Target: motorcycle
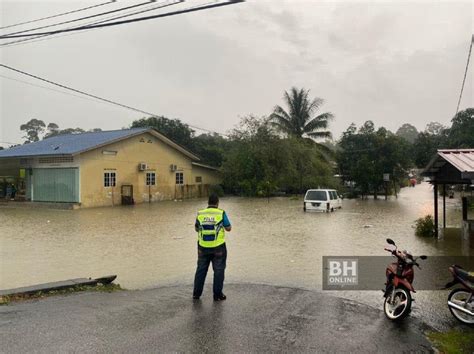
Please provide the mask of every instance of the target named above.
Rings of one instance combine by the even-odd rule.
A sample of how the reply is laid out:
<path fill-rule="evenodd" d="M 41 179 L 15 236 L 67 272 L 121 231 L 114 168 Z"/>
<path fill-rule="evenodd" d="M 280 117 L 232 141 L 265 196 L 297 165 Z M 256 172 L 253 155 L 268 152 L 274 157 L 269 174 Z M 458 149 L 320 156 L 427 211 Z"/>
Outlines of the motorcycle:
<path fill-rule="evenodd" d="M 462 323 L 467 324 L 474 325 L 474 273 L 466 271 L 461 267 L 457 265 L 454 265 L 448 268 L 453 276 L 453 280 L 445 285 L 444 289 L 448 289 L 457 284 L 461 284 L 464 288 L 457 288 L 452 290 L 448 297 L 448 307 L 453 316 Z"/>
<path fill-rule="evenodd" d="M 384 292 L 385 301 L 384 302 L 384 312 L 387 318 L 393 321 L 399 321 L 408 315 L 411 311 L 412 299 L 411 292 L 416 292 L 412 284 L 414 279 L 414 265 L 421 269 L 416 259 L 426 260 L 427 256 L 423 255 L 415 258 L 408 251 L 399 251 L 394 241 L 388 238 L 387 243 L 396 247 L 393 249 L 383 248 L 392 254 L 397 260 L 387 266 L 386 271 L 387 282 Z"/>

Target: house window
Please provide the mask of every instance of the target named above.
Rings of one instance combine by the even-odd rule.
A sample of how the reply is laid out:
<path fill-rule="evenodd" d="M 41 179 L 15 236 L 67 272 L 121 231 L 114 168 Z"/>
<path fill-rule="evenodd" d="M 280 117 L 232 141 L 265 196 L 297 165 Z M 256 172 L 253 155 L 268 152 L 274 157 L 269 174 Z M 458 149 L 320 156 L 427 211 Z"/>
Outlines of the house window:
<path fill-rule="evenodd" d="M 104 187 L 115 187 L 116 185 L 116 172 L 115 172 L 108 171 L 104 172 Z"/>
<path fill-rule="evenodd" d="M 196 176 L 195 180 L 197 184 L 198 183 L 202 183 L 202 176 Z"/>
<path fill-rule="evenodd" d="M 146 175 L 146 185 L 149 186 L 154 186 L 156 183 L 156 177 L 155 172 L 147 172 Z"/>
<path fill-rule="evenodd" d="M 183 185 L 184 183 L 184 177 L 183 172 L 177 172 L 176 175 L 176 184 L 179 185 Z"/>

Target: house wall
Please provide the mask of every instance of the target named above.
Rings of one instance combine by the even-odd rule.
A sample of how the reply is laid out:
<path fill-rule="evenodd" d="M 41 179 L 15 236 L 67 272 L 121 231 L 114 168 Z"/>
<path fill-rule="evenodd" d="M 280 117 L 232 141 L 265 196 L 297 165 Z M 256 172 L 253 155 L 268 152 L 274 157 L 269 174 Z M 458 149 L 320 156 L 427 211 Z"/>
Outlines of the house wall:
<path fill-rule="evenodd" d="M 210 170 L 192 165 L 189 157 L 148 133 L 144 133 L 85 153 L 80 155 L 80 173 L 81 205 L 85 207 L 121 205 L 121 185 L 133 185 L 133 196 L 136 203 L 197 197 L 207 191 L 207 183 L 220 183 L 219 176 Z M 104 187 L 104 175 L 106 171 L 116 172 L 116 187 Z M 156 172 L 156 186 L 146 186 L 146 172 Z M 184 181 L 183 185 L 176 185 L 176 172 L 183 173 Z M 139 163 L 145 163 L 149 166 L 147 171 L 139 171 L 138 167 Z M 195 178 L 197 173 L 203 177 L 202 183 L 196 183 Z M 171 172 L 170 165 L 177 165 L 177 171 Z M 116 151 L 116 155 L 110 154 Z"/>
<path fill-rule="evenodd" d="M 194 165 L 193 164 L 192 170 L 193 168 L 193 173 L 194 181 L 196 184 L 200 184 L 196 181 L 196 177 L 201 177 L 202 179 L 202 184 L 206 184 L 213 185 L 222 183 L 222 178 L 219 172 L 214 170 Z"/>

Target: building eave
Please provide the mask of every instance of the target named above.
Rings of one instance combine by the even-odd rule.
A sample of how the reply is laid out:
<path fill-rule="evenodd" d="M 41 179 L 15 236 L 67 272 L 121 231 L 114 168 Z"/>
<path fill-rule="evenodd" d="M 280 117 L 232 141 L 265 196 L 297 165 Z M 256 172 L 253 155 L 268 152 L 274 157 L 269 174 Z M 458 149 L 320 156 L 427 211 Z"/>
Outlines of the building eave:
<path fill-rule="evenodd" d="M 192 162 L 192 165 L 208 169 L 216 171 L 220 171 L 219 170 L 218 168 L 203 164 L 202 163 Z"/>

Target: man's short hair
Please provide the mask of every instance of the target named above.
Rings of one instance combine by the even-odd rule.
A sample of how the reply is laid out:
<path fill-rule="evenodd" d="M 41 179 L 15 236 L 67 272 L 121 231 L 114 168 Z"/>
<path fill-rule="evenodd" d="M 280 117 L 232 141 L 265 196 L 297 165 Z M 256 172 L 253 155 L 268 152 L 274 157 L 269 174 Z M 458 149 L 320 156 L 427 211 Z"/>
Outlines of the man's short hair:
<path fill-rule="evenodd" d="M 211 193 L 208 200 L 208 205 L 214 206 L 218 205 L 219 201 L 219 199 L 217 195 L 218 194 L 212 193 Z"/>

